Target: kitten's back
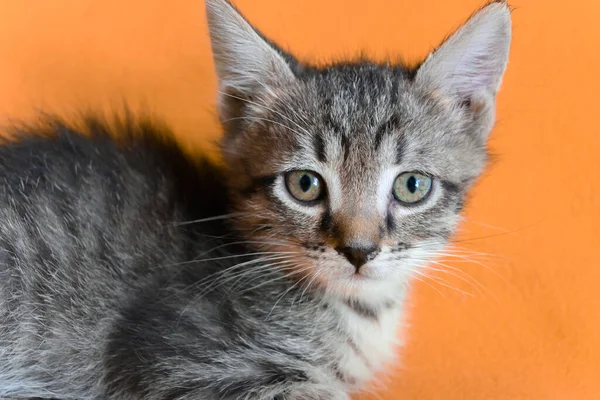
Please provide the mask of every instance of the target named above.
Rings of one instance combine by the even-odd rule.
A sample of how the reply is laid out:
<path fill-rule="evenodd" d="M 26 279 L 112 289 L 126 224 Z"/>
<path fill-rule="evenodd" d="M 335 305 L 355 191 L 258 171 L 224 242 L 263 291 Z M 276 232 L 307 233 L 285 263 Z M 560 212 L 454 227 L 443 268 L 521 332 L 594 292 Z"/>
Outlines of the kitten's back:
<path fill-rule="evenodd" d="M 35 128 L 18 129 L 15 140 L 0 146 L 0 321 L 0 377 L 5 395 L 7 386 L 22 395 L 24 390 L 40 396 L 38 385 L 45 380 L 44 390 L 69 390 L 75 397 L 79 387 L 89 386 L 90 381 L 100 382 L 102 342 L 117 316 L 117 312 L 131 294 L 160 267 L 174 264 L 194 253 L 194 225 L 184 230 L 175 228 L 180 220 L 221 214 L 225 203 L 219 196 L 223 196 L 218 170 L 207 163 L 194 164 L 161 128 L 146 122 L 136 124 L 130 120 L 118 120 L 111 135 L 109 126 L 98 119 L 87 118 L 84 135 L 55 120 L 48 121 Z M 32 375 L 30 381 L 13 375 L 20 370 Z M 189 189 L 194 186 L 211 192 L 210 197 Z M 53 371 L 66 369 L 70 373 L 53 376 Z M 56 348 L 62 348 L 67 357 L 57 357 Z"/>

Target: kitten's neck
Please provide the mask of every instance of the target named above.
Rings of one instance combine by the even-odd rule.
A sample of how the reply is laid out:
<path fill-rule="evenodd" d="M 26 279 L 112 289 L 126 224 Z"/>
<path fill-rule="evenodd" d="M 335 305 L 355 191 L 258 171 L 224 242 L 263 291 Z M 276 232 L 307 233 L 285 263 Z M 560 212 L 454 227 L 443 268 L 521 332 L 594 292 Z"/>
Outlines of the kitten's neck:
<path fill-rule="evenodd" d="M 400 328 L 403 319 L 406 290 L 399 290 L 394 298 L 361 296 L 362 297 L 338 297 L 332 300 L 333 308 L 336 312 L 340 332 L 343 336 L 339 339 L 337 351 L 339 355 L 339 371 L 345 383 L 350 387 L 363 385 L 374 377 L 385 372 L 388 366 L 393 363 L 396 357 L 397 349 L 402 344 Z"/>

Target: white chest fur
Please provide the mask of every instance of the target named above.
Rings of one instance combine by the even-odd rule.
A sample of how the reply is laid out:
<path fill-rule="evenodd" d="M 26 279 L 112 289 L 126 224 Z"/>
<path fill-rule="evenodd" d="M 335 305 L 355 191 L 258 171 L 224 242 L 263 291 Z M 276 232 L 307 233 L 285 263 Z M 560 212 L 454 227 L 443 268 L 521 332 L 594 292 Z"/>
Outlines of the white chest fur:
<path fill-rule="evenodd" d="M 400 342 L 399 327 L 402 320 L 402 307 L 398 305 L 383 308 L 374 313 L 358 312 L 347 304 L 340 302 L 338 308 L 341 316 L 340 329 L 347 334 L 347 343 L 340 343 L 339 352 L 340 359 L 339 366 L 340 371 L 348 383 L 360 384 L 372 379 L 374 375 L 381 372 L 394 361 Z"/>

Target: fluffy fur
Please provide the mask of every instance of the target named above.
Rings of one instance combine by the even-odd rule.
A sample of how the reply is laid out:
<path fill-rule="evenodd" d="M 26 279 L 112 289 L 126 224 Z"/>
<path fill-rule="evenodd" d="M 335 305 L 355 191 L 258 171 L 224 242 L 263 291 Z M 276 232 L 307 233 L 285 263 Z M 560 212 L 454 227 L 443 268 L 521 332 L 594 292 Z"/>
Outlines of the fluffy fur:
<path fill-rule="evenodd" d="M 343 400 L 392 362 L 409 278 L 444 246 L 455 229 L 465 195 L 486 164 L 486 140 L 494 121 L 495 98 L 506 63 L 510 38 L 510 15 L 505 3 L 492 3 L 477 13 L 417 68 L 360 62 L 317 68 L 301 63 L 262 36 L 226 0 L 207 0 L 207 13 L 219 82 L 219 113 L 225 132 L 223 139 L 224 167 L 184 155 L 165 128 L 127 118 L 110 125 L 94 118 L 87 119 L 82 133 L 58 120 L 17 130 L 18 139 L 0 147 L 0 395 L 68 399 L 161 399 Z M 311 205 L 296 201 L 287 191 L 283 176 L 290 170 L 315 170 L 326 184 L 326 199 Z M 419 171 L 433 178 L 433 190 L 426 200 L 412 207 L 398 203 L 391 194 L 394 178 L 406 171 Z M 376 246 L 378 254 L 358 270 L 336 248 Z"/>

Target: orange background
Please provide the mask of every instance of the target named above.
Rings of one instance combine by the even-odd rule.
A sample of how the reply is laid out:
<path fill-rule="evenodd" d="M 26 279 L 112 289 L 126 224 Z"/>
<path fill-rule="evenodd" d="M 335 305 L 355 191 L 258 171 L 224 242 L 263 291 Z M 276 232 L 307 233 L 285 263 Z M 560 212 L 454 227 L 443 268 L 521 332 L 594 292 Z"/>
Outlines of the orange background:
<path fill-rule="evenodd" d="M 374 399 L 600 399 L 600 340 L 600 267 L 598 263 L 600 219 L 600 138 L 598 102 L 600 91 L 600 3 L 596 0 L 514 0 L 514 36 L 509 65 L 498 101 L 498 123 L 491 140 L 491 148 L 499 157 L 474 191 L 458 246 L 481 253 L 468 262 L 447 263 L 463 271 L 456 276 L 439 274 L 446 282 L 433 279 L 415 283 L 403 360 Z M 80 108 L 121 107 L 124 98 L 134 107 L 141 106 L 166 119 L 189 145 L 207 148 L 219 133 L 214 112 L 215 80 L 210 54 L 202 0 L 0 0 L 0 120 L 29 116 L 40 110 L 70 113 Z M 362 49 L 376 57 L 401 54 L 413 60 L 424 55 L 481 4 L 481 0 L 237 0 L 237 5 L 260 29 L 303 58 L 320 61 L 355 55 Z"/>

